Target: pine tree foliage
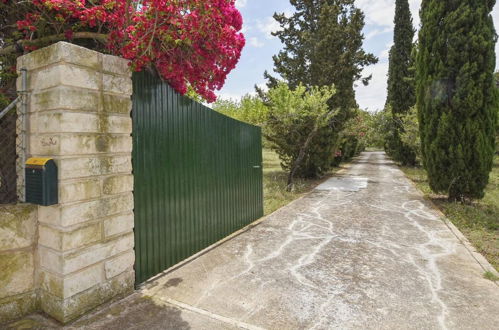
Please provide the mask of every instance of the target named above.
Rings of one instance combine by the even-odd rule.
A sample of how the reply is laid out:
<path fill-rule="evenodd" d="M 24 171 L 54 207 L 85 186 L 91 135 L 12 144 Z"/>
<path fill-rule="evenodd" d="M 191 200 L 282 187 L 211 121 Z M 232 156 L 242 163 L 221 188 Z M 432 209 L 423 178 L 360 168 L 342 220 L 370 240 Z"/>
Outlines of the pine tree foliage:
<path fill-rule="evenodd" d="M 498 107 L 498 93 L 494 82 L 495 54 L 495 43 L 497 39 L 491 15 L 496 0 L 456 0 L 452 1 L 430 0 L 423 0 L 421 10 L 422 26 L 419 35 L 419 47 L 417 62 L 416 92 L 423 161 L 428 174 L 430 187 L 436 192 L 447 193 L 450 199 L 457 200 L 483 197 L 493 163 L 495 126 Z"/>
<path fill-rule="evenodd" d="M 413 27 L 411 14 L 408 0 L 396 0 L 396 6 L 394 24 L 394 44 L 390 50 L 389 57 L 388 89 L 387 106 L 390 107 L 394 121 L 392 126 L 393 132 L 387 136 L 391 137 L 387 140 L 387 151 L 391 157 L 405 165 L 414 165 L 416 161 L 416 153 L 411 147 L 402 141 L 401 136 L 404 132 L 404 128 L 401 124 L 401 117 L 405 115 L 415 103 L 415 90 L 413 80 L 413 71 L 411 71 L 413 51 L 413 41 L 415 32 Z"/>
<path fill-rule="evenodd" d="M 412 51 L 413 47 L 413 41 L 415 32 L 413 27 L 411 14 L 408 0 L 396 0 L 396 7 L 394 23 L 394 43 L 390 51 L 389 71 L 388 82 L 388 102 L 391 107 L 394 114 L 404 114 L 408 112 L 411 107 L 415 105 L 415 94 L 414 87 L 410 80 L 411 72 L 410 73 Z"/>
<path fill-rule="evenodd" d="M 291 0 L 291 4 L 296 7 L 296 12 L 289 17 L 282 14 L 275 14 L 274 17 L 283 29 L 274 33 L 284 45 L 284 49 L 277 55 L 273 57 L 275 66 L 274 71 L 280 74 L 289 84 L 291 88 L 295 88 L 301 83 L 307 87 L 335 85 L 337 92 L 336 97 L 331 100 L 332 107 L 349 110 L 357 106 L 355 99 L 354 82 L 360 80 L 367 85 L 371 77 L 362 77 L 362 71 L 365 66 L 376 63 L 378 59 L 372 54 L 367 53 L 362 49 L 364 37 L 362 31 L 365 24 L 363 12 L 354 6 L 354 0 Z M 269 79 L 271 84 L 275 83 L 276 79 Z M 267 73 L 266 77 L 271 77 Z"/>
<path fill-rule="evenodd" d="M 367 85 L 371 77 L 362 77 L 362 71 L 365 66 L 376 63 L 378 59 L 373 54 L 367 53 L 362 49 L 364 37 L 362 31 L 365 24 L 363 11 L 355 7 L 354 0 L 290 0 L 291 4 L 296 8 L 295 13 L 289 17 L 283 14 L 275 14 L 274 17 L 281 26 L 281 30 L 273 34 L 281 40 L 285 48 L 273 57 L 275 70 L 289 85 L 292 90 L 302 84 L 307 88 L 335 85 L 336 92 L 335 97 L 330 99 L 328 104 L 331 109 L 338 109 L 327 127 L 322 127 L 315 136 L 312 144 L 307 166 L 302 167 L 297 175 L 303 177 L 313 177 L 320 176 L 331 167 L 331 158 L 338 144 L 339 133 L 343 128 L 346 121 L 353 116 L 357 104 L 355 98 L 354 83 L 359 80 Z M 279 80 L 266 72 L 265 76 L 268 80 L 268 88 L 276 87 Z"/>

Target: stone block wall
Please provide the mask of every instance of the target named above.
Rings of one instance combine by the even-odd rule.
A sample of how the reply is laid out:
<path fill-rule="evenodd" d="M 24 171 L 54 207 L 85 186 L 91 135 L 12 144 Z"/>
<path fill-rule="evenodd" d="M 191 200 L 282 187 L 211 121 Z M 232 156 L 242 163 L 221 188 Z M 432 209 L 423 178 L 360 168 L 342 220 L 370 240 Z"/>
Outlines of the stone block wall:
<path fill-rule="evenodd" d="M 109 299 L 132 292 L 134 283 L 133 184 L 131 159 L 132 145 L 131 96 L 132 90 L 131 73 L 125 60 L 86 49 L 69 43 L 60 42 L 18 58 L 17 69 L 26 68 L 28 72 L 28 142 L 28 157 L 53 157 L 58 167 L 59 183 L 59 205 L 38 208 L 38 233 L 37 256 L 39 263 L 35 280 L 39 288 L 40 306 L 47 313 L 62 322 L 68 322 Z"/>
<path fill-rule="evenodd" d="M 35 281 L 37 230 L 37 208 L 33 205 L 20 204 L 22 205 L 4 205 L 0 206 L 0 324 L 7 321 L 38 309 L 38 301 Z"/>

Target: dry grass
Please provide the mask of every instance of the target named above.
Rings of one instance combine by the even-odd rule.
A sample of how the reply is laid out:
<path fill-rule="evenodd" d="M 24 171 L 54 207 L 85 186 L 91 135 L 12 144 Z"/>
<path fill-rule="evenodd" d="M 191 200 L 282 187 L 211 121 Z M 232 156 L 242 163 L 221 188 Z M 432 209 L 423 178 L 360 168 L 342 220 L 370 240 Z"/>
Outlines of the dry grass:
<path fill-rule="evenodd" d="M 402 169 L 407 176 L 421 189 L 426 196 L 434 202 L 447 217 L 487 259 L 498 271 L 499 269 L 499 156 L 496 155 L 493 170 L 490 175 L 489 184 L 486 189 L 486 195 L 483 200 L 464 204 L 454 202 L 450 202 L 442 196 L 435 195 L 431 190 L 428 185 L 426 174 L 423 168 L 411 168 L 403 167 Z"/>

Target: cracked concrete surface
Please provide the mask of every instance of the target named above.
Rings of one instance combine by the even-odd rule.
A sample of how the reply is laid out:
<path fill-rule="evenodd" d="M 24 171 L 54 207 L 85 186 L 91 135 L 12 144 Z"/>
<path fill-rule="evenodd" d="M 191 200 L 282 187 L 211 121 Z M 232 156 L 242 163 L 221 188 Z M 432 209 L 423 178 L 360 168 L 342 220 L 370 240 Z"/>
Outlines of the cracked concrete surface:
<path fill-rule="evenodd" d="M 439 212 L 432 207 L 396 166 L 387 160 L 383 152 L 365 153 L 342 175 L 328 180 L 311 193 L 274 213 L 258 226 L 216 248 L 186 265 L 158 279 L 144 293 L 181 303 L 255 327 L 273 329 L 491 329 L 499 329 L 499 287 L 483 277 L 484 270 L 468 249 L 449 228 Z M 164 285 L 174 280 L 178 285 Z"/>
<path fill-rule="evenodd" d="M 483 278 L 484 268 L 491 267 L 464 242 L 458 231 L 443 218 L 399 170 L 381 152 L 363 153 L 348 170 L 317 187 L 313 192 L 270 215 L 265 221 L 175 270 L 155 280 L 133 296 L 74 324 L 76 328 L 84 324 L 87 329 L 137 328 L 164 329 L 171 328 L 200 329 L 499 329 L 499 289 L 496 284 Z"/>

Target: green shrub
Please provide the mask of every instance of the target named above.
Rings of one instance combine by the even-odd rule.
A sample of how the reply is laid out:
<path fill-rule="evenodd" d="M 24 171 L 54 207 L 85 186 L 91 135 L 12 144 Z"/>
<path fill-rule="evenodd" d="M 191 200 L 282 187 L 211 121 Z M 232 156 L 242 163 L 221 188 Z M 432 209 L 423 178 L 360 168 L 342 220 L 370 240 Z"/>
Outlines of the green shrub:
<path fill-rule="evenodd" d="M 287 84 L 279 83 L 276 87 L 269 90 L 268 94 L 269 106 L 268 119 L 264 126 L 264 135 L 271 144 L 271 148 L 276 151 L 280 158 L 282 167 L 289 172 L 288 189 L 292 188 L 294 177 L 312 177 L 318 173 L 310 173 L 311 169 L 321 168 L 324 173 L 328 171 L 332 164 L 333 150 L 330 151 L 331 159 L 315 158 L 318 150 L 331 142 L 323 140 L 325 135 L 320 133 L 330 130 L 329 124 L 334 112 L 328 108 L 328 102 L 334 94 L 334 87 L 314 87 L 308 90 L 302 85 L 298 86 L 295 90 L 291 90 Z"/>

